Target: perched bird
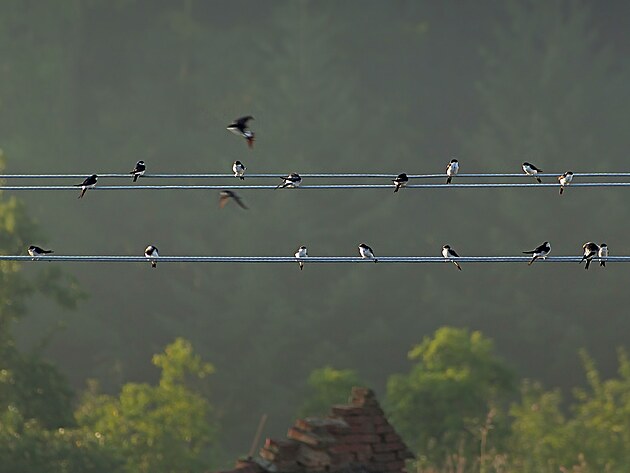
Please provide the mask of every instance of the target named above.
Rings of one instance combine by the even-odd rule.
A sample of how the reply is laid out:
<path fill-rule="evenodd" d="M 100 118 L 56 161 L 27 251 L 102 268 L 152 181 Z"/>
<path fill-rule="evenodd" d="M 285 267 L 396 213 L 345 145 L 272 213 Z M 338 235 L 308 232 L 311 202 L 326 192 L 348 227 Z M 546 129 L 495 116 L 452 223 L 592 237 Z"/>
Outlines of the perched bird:
<path fill-rule="evenodd" d="M 582 263 L 585 259 L 586 261 L 585 269 L 588 270 L 591 261 L 594 257 L 598 255 L 600 248 L 597 244 L 589 241 L 583 245 L 583 256 L 579 263 Z"/>
<path fill-rule="evenodd" d="M 244 137 L 247 141 L 249 148 L 253 148 L 254 143 L 255 139 L 255 134 L 249 129 L 247 124 L 249 120 L 255 119 L 253 116 L 245 116 L 235 120 L 226 128 L 233 133 Z"/>
<path fill-rule="evenodd" d="M 219 192 L 220 197 L 219 204 L 220 208 L 223 208 L 230 199 L 234 200 L 241 208 L 246 209 L 248 208 L 243 202 L 241 198 L 234 192 L 229 190 L 223 190 Z"/>
<path fill-rule="evenodd" d="M 157 247 L 153 246 L 154 245 L 151 245 L 147 246 L 144 253 L 145 257 L 149 259 L 151 263 L 152 268 L 156 268 L 157 267 L 157 263 L 156 258 L 159 258 L 158 250 Z"/>
<path fill-rule="evenodd" d="M 234 176 L 239 178 L 244 181 L 244 176 L 246 169 L 246 168 L 243 164 L 243 163 L 237 160 L 233 164 L 232 169 L 234 173 Z"/>
<path fill-rule="evenodd" d="M 452 180 L 452 177 L 456 175 L 458 172 L 459 168 L 459 164 L 457 159 L 452 159 L 448 165 L 447 164 L 446 173 L 448 177 L 447 176 L 446 184 L 450 184 Z"/>
<path fill-rule="evenodd" d="M 30 245 L 27 251 L 29 255 L 33 257 L 33 261 L 37 257 L 47 254 L 54 253 L 54 251 L 52 250 L 46 250 L 34 245 Z"/>
<path fill-rule="evenodd" d="M 395 186 L 394 193 L 398 192 L 399 189 L 406 186 L 409 180 L 409 179 L 406 173 L 400 173 L 396 178 L 392 180 Z"/>
<path fill-rule="evenodd" d="M 557 178 L 560 184 L 560 189 L 559 194 L 562 195 L 564 190 L 564 187 L 569 186 L 573 178 L 573 172 L 569 171 L 567 171 Z"/>
<path fill-rule="evenodd" d="M 537 258 L 541 258 L 545 259 L 549 253 L 551 249 L 550 243 L 546 241 L 535 249 L 531 251 L 524 251 L 523 254 L 532 254 L 533 256 L 531 260 L 527 265 L 531 265 Z"/>
<path fill-rule="evenodd" d="M 281 188 L 296 188 L 300 186 L 302 180 L 301 176 L 297 173 L 292 173 L 285 177 L 281 177 L 280 179 L 283 179 L 283 183 L 277 186 L 276 189 Z"/>
<path fill-rule="evenodd" d="M 298 260 L 299 265 L 301 270 L 303 269 L 304 263 L 301 261 L 299 261 L 300 259 L 308 257 L 307 250 L 308 249 L 304 246 L 300 246 L 295 254 L 295 256 Z"/>
<path fill-rule="evenodd" d="M 527 162 L 522 163 L 522 168 L 525 173 L 532 176 L 536 179 L 538 183 L 542 183 L 541 179 L 537 176 L 537 174 L 542 172 L 543 171 L 532 164 Z"/>
<path fill-rule="evenodd" d="M 77 187 L 81 187 L 81 192 L 78 198 L 82 198 L 88 189 L 94 188 L 97 182 L 98 178 L 97 174 L 93 174 L 85 179 L 81 184 L 75 185 Z"/>
<path fill-rule="evenodd" d="M 455 250 L 453 249 L 448 245 L 444 245 L 442 248 L 442 254 L 446 261 L 450 261 L 461 271 L 462 269 L 458 262 L 452 259 L 453 258 L 459 258 L 459 256 Z"/>
<path fill-rule="evenodd" d="M 599 255 L 600 262 L 600 266 L 605 267 L 606 263 L 606 260 L 608 256 L 608 248 L 606 243 L 602 243 L 599 248 L 598 257 Z"/>
<path fill-rule="evenodd" d="M 142 176 L 145 174 L 146 168 L 145 164 L 143 160 L 141 160 L 136 163 L 135 167 L 129 174 L 133 174 L 133 182 L 137 181 L 138 177 Z"/>
<path fill-rule="evenodd" d="M 376 262 L 378 261 L 375 257 L 373 250 L 366 244 L 365 243 L 361 243 L 358 247 L 361 257 L 365 259 L 373 259 L 375 263 Z"/>

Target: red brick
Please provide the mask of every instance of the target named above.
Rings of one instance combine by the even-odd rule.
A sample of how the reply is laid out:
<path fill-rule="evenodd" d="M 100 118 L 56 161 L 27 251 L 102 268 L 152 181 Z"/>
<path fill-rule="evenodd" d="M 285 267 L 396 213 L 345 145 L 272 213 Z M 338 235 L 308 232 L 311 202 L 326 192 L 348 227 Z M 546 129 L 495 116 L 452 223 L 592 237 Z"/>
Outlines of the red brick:
<path fill-rule="evenodd" d="M 331 412 L 335 415 L 342 417 L 350 416 L 365 415 L 365 408 L 349 405 L 335 405 L 331 407 Z"/>
<path fill-rule="evenodd" d="M 275 439 L 267 438 L 263 447 L 275 453 L 280 452 L 278 451 L 288 452 L 292 451 L 296 452 L 299 447 L 299 443 L 293 440 L 287 439 Z"/>
<path fill-rule="evenodd" d="M 287 437 L 294 440 L 313 446 L 323 446 L 329 443 L 334 442 L 335 439 L 329 435 L 317 434 L 310 432 L 305 432 L 297 428 L 293 427 L 288 430 Z"/>
<path fill-rule="evenodd" d="M 406 446 L 401 442 L 392 442 L 390 443 L 382 443 L 376 444 L 372 446 L 373 450 L 378 453 L 383 452 L 396 452 L 406 450 Z"/>
<path fill-rule="evenodd" d="M 370 445 L 366 444 L 356 444 L 342 443 L 340 444 L 335 444 L 330 446 L 328 450 L 331 453 L 337 453 L 354 452 L 352 453 L 360 452 L 368 454 L 371 454 L 372 452 Z"/>
<path fill-rule="evenodd" d="M 394 442 L 400 442 L 402 441 L 399 435 L 394 432 L 395 433 L 391 433 L 385 434 L 382 436 L 384 441 L 387 443 Z"/>
<path fill-rule="evenodd" d="M 380 433 L 378 434 L 385 433 L 391 433 L 395 432 L 394 428 L 390 425 L 388 424 L 385 424 L 381 425 L 377 425 L 375 429 L 376 433 Z"/>
<path fill-rule="evenodd" d="M 379 462 L 388 462 L 397 460 L 397 456 L 396 453 L 390 452 L 386 453 L 378 453 L 373 455 L 373 460 Z"/>
<path fill-rule="evenodd" d="M 412 452 L 405 448 L 406 449 L 397 452 L 397 454 L 398 458 L 404 460 L 409 459 L 413 459 L 416 457 L 415 456 Z"/>
<path fill-rule="evenodd" d="M 374 424 L 368 423 L 364 423 L 362 424 L 358 424 L 351 427 L 350 426 L 349 432 L 355 434 L 373 434 L 377 433 L 376 427 Z"/>

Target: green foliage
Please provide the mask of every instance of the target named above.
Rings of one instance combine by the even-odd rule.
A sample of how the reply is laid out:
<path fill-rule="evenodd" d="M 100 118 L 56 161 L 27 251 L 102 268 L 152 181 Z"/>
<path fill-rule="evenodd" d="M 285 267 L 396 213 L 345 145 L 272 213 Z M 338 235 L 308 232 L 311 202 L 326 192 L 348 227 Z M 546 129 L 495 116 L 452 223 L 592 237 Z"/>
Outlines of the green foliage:
<path fill-rule="evenodd" d="M 353 370 L 348 369 L 344 370 L 338 370 L 330 366 L 325 367 L 313 370 L 309 376 L 307 382 L 309 389 L 309 393 L 299 411 L 299 416 L 305 416 L 324 415 L 328 413 L 331 405 L 344 403 L 348 401 L 348 396 L 353 386 L 363 385 L 357 373 Z"/>
<path fill-rule="evenodd" d="M 207 470 L 208 462 L 205 458 L 216 439 L 217 426 L 212 409 L 207 399 L 187 386 L 185 380 L 189 376 L 200 379 L 213 372 L 214 368 L 194 354 L 190 343 L 178 337 L 162 354 L 153 356 L 153 364 L 163 370 L 158 387 L 146 384 L 130 383 L 124 385 L 119 396 L 115 397 L 98 393 L 96 384 L 92 383 L 90 389 L 84 396 L 76 414 L 79 425 L 103 436 L 108 445 L 115 447 L 125 457 L 125 469 L 129 472 L 194 472 Z"/>
<path fill-rule="evenodd" d="M 102 436 L 83 430 L 61 428 L 48 431 L 35 420 L 26 420 L 14 406 L 0 411 L 0 456 L 2 463 L 0 470 L 4 473 L 24 473 L 28 472 L 49 473 L 122 473 L 122 462 L 115 452 L 105 444 Z"/>
<path fill-rule="evenodd" d="M 393 423 L 413 449 L 419 453 L 420 464 L 442 465 L 447 454 L 464 450 L 468 454 L 479 450 L 479 441 L 482 433 L 487 430 L 498 409 L 512 390 L 514 374 L 495 354 L 493 342 L 480 333 L 448 327 L 444 327 L 437 330 L 432 338 L 427 337 L 409 352 L 409 359 L 415 363 L 408 374 L 391 376 L 387 386 L 387 400 Z"/>

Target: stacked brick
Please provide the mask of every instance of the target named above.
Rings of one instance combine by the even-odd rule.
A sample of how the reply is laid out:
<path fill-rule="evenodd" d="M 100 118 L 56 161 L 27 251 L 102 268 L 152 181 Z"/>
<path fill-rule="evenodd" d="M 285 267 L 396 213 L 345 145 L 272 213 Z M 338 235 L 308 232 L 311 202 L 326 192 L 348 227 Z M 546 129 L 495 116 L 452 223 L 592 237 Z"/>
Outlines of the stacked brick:
<path fill-rule="evenodd" d="M 404 472 L 405 460 L 413 458 L 412 454 L 387 420 L 373 392 L 369 389 L 354 387 L 352 391 L 350 404 L 333 406 L 328 417 L 298 419 L 288 431 L 286 440 L 267 439 L 260 453 L 260 458 L 240 462 L 232 473 L 279 473 L 352 472 L 395 473 Z"/>

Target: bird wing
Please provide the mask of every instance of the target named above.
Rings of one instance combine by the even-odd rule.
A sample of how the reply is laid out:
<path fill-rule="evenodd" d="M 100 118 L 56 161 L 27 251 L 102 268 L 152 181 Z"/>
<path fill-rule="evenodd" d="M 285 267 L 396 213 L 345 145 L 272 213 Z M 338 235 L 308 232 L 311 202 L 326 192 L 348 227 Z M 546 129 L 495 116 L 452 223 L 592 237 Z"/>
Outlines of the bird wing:
<path fill-rule="evenodd" d="M 252 119 L 253 119 L 253 116 L 243 116 L 245 117 L 238 118 L 235 122 L 238 127 L 242 127 L 243 128 L 247 127 L 247 122 Z"/>
<path fill-rule="evenodd" d="M 233 194 L 232 197 L 240 207 L 244 209 L 248 209 L 248 208 L 243 202 L 241 198 L 235 194 Z"/>
<path fill-rule="evenodd" d="M 451 255 L 456 257 L 460 257 L 456 251 L 452 249 L 450 249 L 450 251 Z"/>

